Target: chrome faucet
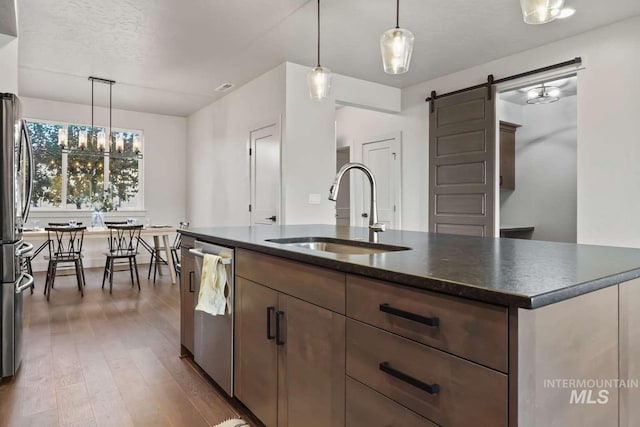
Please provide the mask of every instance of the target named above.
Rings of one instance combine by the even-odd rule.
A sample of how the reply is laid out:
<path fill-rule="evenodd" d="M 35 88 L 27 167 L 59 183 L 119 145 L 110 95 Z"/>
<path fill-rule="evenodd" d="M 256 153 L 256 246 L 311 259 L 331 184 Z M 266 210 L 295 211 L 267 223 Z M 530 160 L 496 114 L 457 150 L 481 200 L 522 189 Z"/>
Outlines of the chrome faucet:
<path fill-rule="evenodd" d="M 368 177 L 371 187 L 369 223 L 369 230 L 376 232 L 381 232 L 385 231 L 385 224 L 378 222 L 377 205 L 376 197 L 377 191 L 376 182 L 372 172 L 366 165 L 353 162 L 343 165 L 337 173 L 334 182 L 330 189 L 329 201 L 337 201 L 340 183 L 345 173 L 352 169 L 359 169 Z"/>

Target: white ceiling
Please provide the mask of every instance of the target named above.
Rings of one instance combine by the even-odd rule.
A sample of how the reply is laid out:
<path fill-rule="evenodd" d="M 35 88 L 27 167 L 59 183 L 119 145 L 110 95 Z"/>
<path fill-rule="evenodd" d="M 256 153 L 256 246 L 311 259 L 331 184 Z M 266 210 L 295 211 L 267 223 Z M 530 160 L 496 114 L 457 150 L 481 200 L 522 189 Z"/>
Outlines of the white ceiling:
<path fill-rule="evenodd" d="M 20 0 L 19 37 L 20 91 L 21 95 L 90 104 L 89 74 L 115 80 L 113 107 L 176 115 L 187 115 L 224 95 L 213 90 L 224 82 L 232 82 L 238 87 L 285 61 L 315 66 L 315 25 L 316 1 L 306 0 Z M 382 70 L 378 44 L 380 34 L 395 24 L 395 2 L 391 0 L 322 0 L 322 64 L 338 73 L 398 87 L 404 87 L 586 31 L 590 29 L 640 14 L 640 0 L 566 0 L 579 10 L 573 18 L 540 26 L 530 26 L 523 23 L 518 0 L 401 0 L 401 26 L 413 31 L 416 38 L 410 73 L 400 76 L 387 76 Z M 106 86 L 96 89 L 96 103 L 104 105 L 108 99 Z"/>

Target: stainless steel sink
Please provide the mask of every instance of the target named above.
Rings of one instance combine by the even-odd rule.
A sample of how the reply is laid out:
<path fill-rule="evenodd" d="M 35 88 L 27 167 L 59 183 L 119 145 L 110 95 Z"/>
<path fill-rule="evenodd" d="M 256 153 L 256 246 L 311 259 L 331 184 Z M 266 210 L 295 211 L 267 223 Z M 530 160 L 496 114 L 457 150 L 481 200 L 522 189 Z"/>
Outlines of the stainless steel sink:
<path fill-rule="evenodd" d="M 298 238 L 269 239 L 267 241 L 280 244 L 291 247 L 295 247 L 318 251 L 338 254 L 359 255 L 364 255 L 380 253 L 410 250 L 410 248 L 406 247 L 341 239 L 321 237 L 302 237 Z"/>

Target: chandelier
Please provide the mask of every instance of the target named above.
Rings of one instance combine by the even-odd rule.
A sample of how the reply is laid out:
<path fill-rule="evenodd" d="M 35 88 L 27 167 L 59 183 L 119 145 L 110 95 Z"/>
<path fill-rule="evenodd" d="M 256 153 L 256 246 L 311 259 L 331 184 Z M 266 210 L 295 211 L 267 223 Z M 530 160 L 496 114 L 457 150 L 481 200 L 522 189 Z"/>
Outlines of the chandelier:
<path fill-rule="evenodd" d="M 112 102 L 113 86 L 116 82 L 113 80 L 90 76 L 87 80 L 91 80 L 91 125 L 89 130 L 83 129 L 79 131 L 77 147 L 70 147 L 69 142 L 68 128 L 64 127 L 58 130 L 58 145 L 62 148 L 63 152 L 80 152 L 86 155 L 108 156 L 116 158 L 129 159 L 142 159 L 142 145 L 140 135 L 134 135 L 132 143 L 132 148 L 131 152 L 126 152 L 124 136 L 122 132 L 114 132 L 112 126 Z M 105 84 L 109 85 L 109 133 L 102 129 L 98 131 L 94 125 L 94 87 L 95 83 Z M 91 142 L 91 146 L 96 149 L 89 149 L 89 142 Z"/>

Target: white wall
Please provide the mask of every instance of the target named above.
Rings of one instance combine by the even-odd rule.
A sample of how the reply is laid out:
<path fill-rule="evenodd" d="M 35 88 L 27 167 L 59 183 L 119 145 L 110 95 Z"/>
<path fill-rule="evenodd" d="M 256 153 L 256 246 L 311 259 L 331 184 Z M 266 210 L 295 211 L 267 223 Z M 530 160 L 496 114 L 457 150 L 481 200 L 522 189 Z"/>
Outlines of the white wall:
<path fill-rule="evenodd" d="M 14 94 L 18 93 L 18 40 L 17 38 L 0 34 L 0 92 L 14 93 Z"/>
<path fill-rule="evenodd" d="M 523 118 L 523 106 L 521 105 L 510 102 L 503 100 L 499 99 L 496 103 L 496 115 L 498 118 L 498 120 L 504 121 L 515 124 L 522 124 Z"/>
<path fill-rule="evenodd" d="M 187 215 L 193 226 L 223 226 L 248 225 L 250 221 L 248 206 L 250 198 L 249 171 L 249 131 L 279 120 L 284 116 L 285 100 L 285 65 L 282 64 L 206 107 L 188 117 L 187 190 Z"/>
<path fill-rule="evenodd" d="M 105 214 L 107 218 L 120 218 L 133 217 L 143 221 L 147 217 L 155 224 L 163 224 L 176 225 L 186 218 L 186 205 L 185 152 L 187 131 L 186 126 L 187 121 L 185 117 L 168 116 L 113 109 L 113 126 L 119 128 L 138 129 L 144 131 L 144 145 L 143 149 L 144 161 L 144 211 L 124 211 Z M 23 112 L 25 118 L 91 124 L 91 105 L 73 104 L 25 97 L 21 97 Z M 90 225 L 90 212 L 79 212 L 74 210 L 58 212 L 32 210 L 29 219 L 40 219 L 40 226 L 44 226 L 47 222 L 62 219 L 77 219 L 86 225 Z M 88 243 L 85 266 L 103 266 L 104 258 L 101 254 L 104 250 L 104 241 L 99 244 Z M 108 109 L 95 107 L 95 125 L 108 125 Z M 42 258 L 38 258 L 35 267 L 43 268 Z"/>
<path fill-rule="evenodd" d="M 287 224 L 322 223 L 335 224 L 335 202 L 328 201 L 328 193 L 336 172 L 336 103 L 370 109 L 364 111 L 387 116 L 393 115 L 376 111 L 399 112 L 401 104 L 401 93 L 399 89 L 341 75 L 334 75 L 330 97 L 322 102 L 317 102 L 310 99 L 306 80 L 309 67 L 291 63 L 287 63 L 285 144 L 283 150 L 284 218 Z M 308 204 L 310 194 L 320 194 L 320 204 Z"/>
<path fill-rule="evenodd" d="M 428 106 L 424 101 L 432 89 L 441 93 L 484 82 L 489 73 L 498 78 L 560 62 L 579 56 L 583 57 L 585 69 L 578 73 L 578 142 L 577 159 L 578 179 L 578 243 L 584 243 L 640 247 L 640 197 L 635 196 L 640 186 L 640 139 L 636 126 L 640 113 L 640 86 L 637 79 L 640 74 L 640 16 L 563 40 L 404 89 L 402 115 L 423 120 L 426 125 L 414 133 L 403 135 L 403 149 L 412 148 L 416 160 L 405 166 L 416 184 L 412 192 L 405 191 L 404 200 L 409 198 L 426 201 L 428 197 L 428 175 L 427 171 L 428 145 Z M 426 229 L 427 219 L 426 211 L 420 222 Z"/>
<path fill-rule="evenodd" d="M 296 64 L 285 63 L 193 114 L 188 119 L 188 216 L 195 226 L 209 226 L 249 225 L 250 221 L 248 206 L 250 197 L 248 143 L 250 131 L 280 118 L 282 132 L 281 162 L 282 174 L 282 193 L 281 224 L 317 223 L 334 223 L 335 205 L 328 200 L 328 191 L 335 175 L 335 103 L 364 106 L 382 111 L 398 111 L 400 107 L 400 89 L 338 75 L 333 75 L 334 83 L 330 98 L 322 102 L 315 102 L 309 98 L 306 77 L 310 68 Z M 309 204 L 309 195 L 320 195 L 320 203 Z"/>
<path fill-rule="evenodd" d="M 402 228 L 409 230 L 425 230 L 426 224 L 422 224 L 422 220 L 427 214 L 427 203 L 425 199 L 418 199 L 411 196 L 417 193 L 419 184 L 415 179 L 415 173 L 419 168 L 420 161 L 426 167 L 427 158 L 421 159 L 421 153 L 417 144 L 406 143 L 407 139 L 423 132 L 426 125 L 424 117 L 417 117 L 405 114 L 393 114 L 351 107 L 344 107 L 337 110 L 336 115 L 336 123 L 337 143 L 338 147 L 351 146 L 352 161 L 362 161 L 362 142 L 400 132 L 402 148 L 402 193 L 401 197 L 402 215 Z"/>
<path fill-rule="evenodd" d="M 311 100 L 307 88 L 307 74 L 309 68 L 287 62 L 286 97 L 286 121 L 282 163 L 283 171 L 283 193 L 284 211 L 283 218 L 286 224 L 335 223 L 335 203 L 328 200 L 329 189 L 335 175 L 336 154 L 335 149 L 335 90 L 330 99 L 319 102 Z M 309 194 L 320 194 L 320 204 L 309 204 Z"/>
<path fill-rule="evenodd" d="M 577 96 L 568 96 L 553 104 L 520 106 L 505 102 L 498 104 L 511 104 L 510 111 L 520 111 L 520 119 L 514 123 L 522 125 L 516 132 L 516 153 L 515 158 L 516 176 L 515 191 L 500 191 L 500 224 L 512 226 L 536 226 L 532 239 L 576 243 L 577 222 Z M 513 121 L 515 114 L 499 116 L 503 120 Z"/>

